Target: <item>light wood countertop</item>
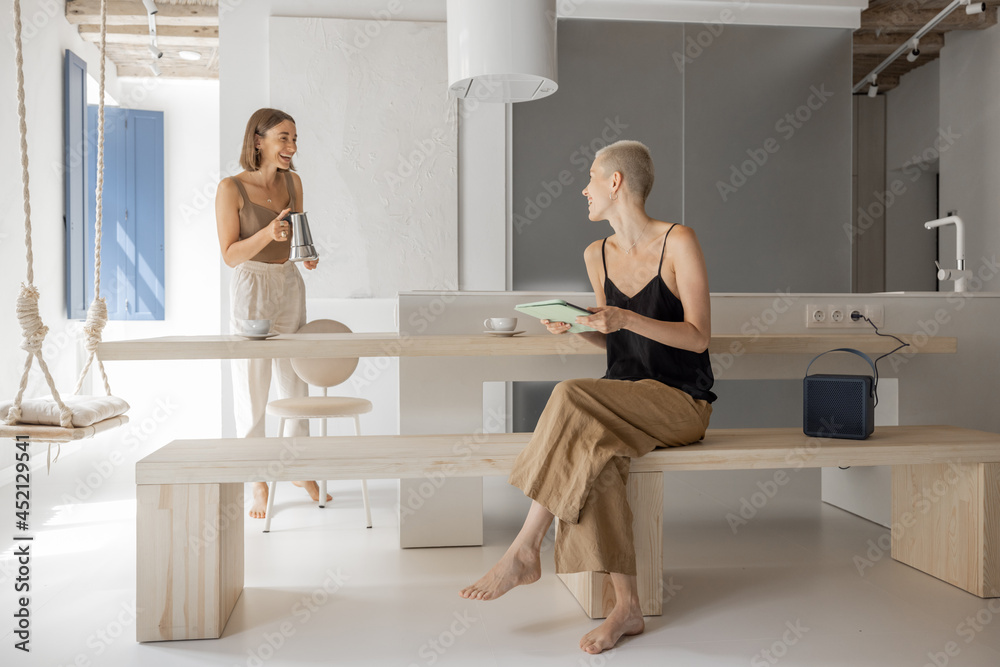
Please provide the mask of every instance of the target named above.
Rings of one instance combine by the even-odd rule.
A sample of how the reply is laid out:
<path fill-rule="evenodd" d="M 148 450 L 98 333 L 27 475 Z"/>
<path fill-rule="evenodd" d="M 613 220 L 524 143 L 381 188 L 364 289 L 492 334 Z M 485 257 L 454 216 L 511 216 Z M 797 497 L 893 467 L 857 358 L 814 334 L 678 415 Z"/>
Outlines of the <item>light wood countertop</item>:
<path fill-rule="evenodd" d="M 603 355 L 605 351 L 574 335 L 521 335 L 513 337 L 499 337 L 483 334 L 429 335 L 414 336 L 388 333 L 316 334 L 283 334 L 266 340 L 253 340 L 231 335 L 197 336 L 178 336 L 103 342 L 99 345 L 99 355 L 105 361 L 134 360 L 172 360 L 266 358 L 402 357 L 469 356 Z M 708 352 L 715 354 L 816 354 L 839 347 L 855 348 L 869 354 L 883 354 L 898 345 L 893 339 L 872 334 L 818 334 L 771 334 L 752 336 L 737 334 L 716 334 L 712 338 Z M 953 337 L 921 337 L 918 345 L 910 335 L 895 334 L 912 345 L 900 353 L 919 353 L 950 354 L 957 352 L 957 339 Z"/>

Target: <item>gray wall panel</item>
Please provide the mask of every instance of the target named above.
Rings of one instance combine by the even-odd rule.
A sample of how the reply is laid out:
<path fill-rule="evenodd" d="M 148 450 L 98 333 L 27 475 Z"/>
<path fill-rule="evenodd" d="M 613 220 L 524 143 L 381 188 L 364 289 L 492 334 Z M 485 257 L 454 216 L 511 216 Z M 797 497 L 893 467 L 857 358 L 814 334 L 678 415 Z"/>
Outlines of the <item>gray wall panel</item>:
<path fill-rule="evenodd" d="M 513 106 L 513 290 L 590 290 L 581 253 L 590 241 L 613 233 L 608 223 L 589 223 L 582 191 L 590 164 L 580 144 L 603 145 L 607 117 L 629 124 L 619 137 L 643 140 L 652 150 L 657 172 L 647 212 L 664 220 L 684 222 L 696 229 L 704 247 L 712 292 L 765 292 L 783 288 L 796 292 L 849 292 L 851 283 L 851 243 L 843 227 L 850 224 L 852 171 L 851 30 L 729 25 L 685 65 L 683 75 L 673 57 L 706 31 L 701 25 L 564 20 L 559 22 L 559 91 L 547 99 Z M 715 392 L 727 399 L 718 404 L 712 426 L 786 426 L 801 423 L 801 385 L 796 382 L 720 382 Z M 514 384 L 515 430 L 530 428 L 543 405 L 551 386 Z M 746 150 L 760 151 L 770 137 L 778 149 L 724 202 L 717 183 L 729 181 L 731 167 L 749 159 Z M 784 117 L 809 103 L 814 87 L 825 99 L 813 98 L 808 120 L 794 125 Z M 547 201 L 545 183 L 557 182 L 561 171 L 573 177 L 557 196 Z M 549 205 L 531 211 L 525 199 Z"/>
<path fill-rule="evenodd" d="M 763 292 L 786 288 L 794 292 L 850 292 L 851 244 L 843 225 L 850 223 L 851 179 L 851 32 L 846 30 L 760 26 L 730 26 L 685 69 L 685 223 L 698 231 L 708 264 L 712 292 Z M 720 186 L 720 182 L 736 188 L 735 192 Z"/>
<path fill-rule="evenodd" d="M 513 105 L 513 181 L 512 186 L 513 254 L 512 289 L 517 290 L 591 290 L 582 255 L 589 242 L 614 233 L 608 222 L 592 222 L 588 220 L 586 201 L 581 192 L 588 182 L 593 151 L 617 139 L 638 139 L 649 145 L 655 161 L 656 180 L 646 207 L 650 213 L 665 220 L 680 221 L 682 212 L 682 74 L 672 63 L 671 54 L 682 47 L 682 25 L 665 23 L 579 20 L 560 20 L 558 31 L 559 91 L 546 99 Z M 561 172 L 568 185 L 558 183 Z"/>
<path fill-rule="evenodd" d="M 729 25 L 686 64 L 682 75 L 674 55 L 685 51 L 686 40 L 704 36 L 701 25 L 577 20 L 559 22 L 559 91 L 547 99 L 513 106 L 513 204 L 512 285 L 515 290 L 589 290 L 581 253 L 590 241 L 613 233 L 608 223 L 589 223 L 581 190 L 586 185 L 591 141 L 598 148 L 608 137 L 641 139 L 651 147 L 658 174 L 647 210 L 660 219 L 683 222 L 697 229 L 706 255 L 712 292 L 756 292 L 776 290 L 850 292 L 851 246 L 843 225 L 850 223 L 851 175 L 851 31 L 835 29 Z M 766 144 L 777 148 L 732 192 L 720 193 L 720 186 L 755 152 L 760 158 Z M 629 127 L 600 135 L 616 117 Z M 550 187 L 562 172 L 570 184 Z"/>

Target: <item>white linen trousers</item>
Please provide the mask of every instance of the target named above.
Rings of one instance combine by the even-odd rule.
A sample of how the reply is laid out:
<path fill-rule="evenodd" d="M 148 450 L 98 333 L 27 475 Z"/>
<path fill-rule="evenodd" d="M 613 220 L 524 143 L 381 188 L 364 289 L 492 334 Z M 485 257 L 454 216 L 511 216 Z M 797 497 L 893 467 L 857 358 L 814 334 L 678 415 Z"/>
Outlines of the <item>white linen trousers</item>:
<path fill-rule="evenodd" d="M 248 260 L 236 266 L 230 288 L 231 313 L 230 330 L 233 335 L 240 332 L 238 320 L 251 319 L 268 319 L 272 321 L 272 333 L 296 333 L 306 322 L 305 285 L 298 268 L 290 261 L 279 264 Z M 279 393 L 282 398 L 297 398 L 308 396 L 308 386 L 295 372 L 288 358 L 272 359 L 233 359 L 232 364 L 236 432 L 238 437 L 265 437 L 265 411 L 268 400 L 273 366 L 277 379 Z M 309 436 L 309 420 L 286 420 L 284 436 Z"/>

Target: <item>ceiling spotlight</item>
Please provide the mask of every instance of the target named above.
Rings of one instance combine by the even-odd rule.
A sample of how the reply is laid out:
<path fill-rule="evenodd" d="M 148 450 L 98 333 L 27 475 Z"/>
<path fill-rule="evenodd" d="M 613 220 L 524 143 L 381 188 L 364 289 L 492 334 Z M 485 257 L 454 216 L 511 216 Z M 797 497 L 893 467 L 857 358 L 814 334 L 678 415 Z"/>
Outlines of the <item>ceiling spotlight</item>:
<path fill-rule="evenodd" d="M 161 50 L 159 50 L 154 40 L 148 47 L 149 50 L 153 57 L 156 59 L 162 58 L 163 54 Z"/>
<path fill-rule="evenodd" d="M 149 63 L 149 67 L 151 70 L 154 76 L 158 77 L 161 76 L 161 71 L 159 65 L 154 61 Z"/>
<path fill-rule="evenodd" d="M 157 14 L 158 10 L 154 1 L 155 0 L 142 0 L 144 6 L 148 14 L 152 15 L 153 14 Z"/>
<path fill-rule="evenodd" d="M 986 2 L 965 2 L 966 6 L 966 14 L 973 15 L 983 13 L 986 9 Z"/>
<path fill-rule="evenodd" d="M 201 59 L 202 55 L 198 52 L 186 50 L 181 50 L 177 54 L 181 59 L 191 61 L 196 61 Z"/>
<path fill-rule="evenodd" d="M 919 45 L 919 39 L 914 38 L 911 43 L 911 52 L 907 56 L 907 61 L 912 63 L 912 62 L 916 61 L 920 54 Z"/>
<path fill-rule="evenodd" d="M 871 99 L 877 97 L 878 91 L 878 87 L 876 81 L 876 75 L 872 75 L 870 78 L 870 86 L 868 91 L 868 95 Z"/>

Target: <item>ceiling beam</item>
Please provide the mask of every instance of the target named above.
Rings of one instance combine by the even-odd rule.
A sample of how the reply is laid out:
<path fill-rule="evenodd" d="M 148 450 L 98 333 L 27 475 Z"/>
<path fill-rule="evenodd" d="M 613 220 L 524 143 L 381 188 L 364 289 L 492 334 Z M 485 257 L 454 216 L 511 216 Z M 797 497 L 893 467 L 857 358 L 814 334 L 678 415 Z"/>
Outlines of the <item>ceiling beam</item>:
<path fill-rule="evenodd" d="M 157 27 L 164 26 L 219 26 L 218 6 L 194 5 L 177 5 L 165 3 L 159 3 L 156 18 Z M 148 25 L 148 15 L 141 0 L 107 0 L 107 25 Z M 66 0 L 65 17 L 72 24 L 100 24 L 100 0 Z"/>
<path fill-rule="evenodd" d="M 899 76 L 880 74 L 878 77 L 878 89 L 880 94 L 899 86 Z M 865 89 L 856 94 L 862 95 L 867 94 L 867 87 Z"/>
<path fill-rule="evenodd" d="M 167 64 L 160 64 L 161 78 L 177 78 L 211 80 L 218 79 L 218 73 L 201 67 L 190 67 L 185 64 L 181 65 Z M 117 66 L 117 73 L 119 77 L 155 78 L 147 65 L 131 64 Z"/>
<path fill-rule="evenodd" d="M 940 11 L 932 9 L 909 10 L 902 7 L 887 6 L 877 9 L 869 9 L 861 14 L 861 29 L 883 32 L 914 32 L 929 23 Z M 997 6 L 989 6 L 985 12 L 970 16 L 961 8 L 951 13 L 934 28 L 939 31 L 964 30 L 977 30 L 989 28 L 997 24 Z"/>
<path fill-rule="evenodd" d="M 853 42 L 853 51 L 856 59 L 860 56 L 882 56 L 882 60 L 894 51 L 902 44 L 908 41 L 908 37 L 898 33 L 884 33 L 880 35 L 867 31 L 859 31 L 854 33 Z M 935 54 L 939 53 L 944 44 L 944 34 L 939 32 L 931 32 L 920 39 L 919 47 L 922 54 Z"/>
<path fill-rule="evenodd" d="M 219 30 L 217 26 L 157 26 L 157 42 L 160 47 L 185 46 L 200 46 L 217 47 L 219 43 Z M 107 27 L 107 44 L 149 45 L 150 41 L 148 25 L 122 25 Z M 83 39 L 93 42 L 99 42 L 100 36 L 100 25 L 83 24 L 78 26 L 79 33 Z"/>

